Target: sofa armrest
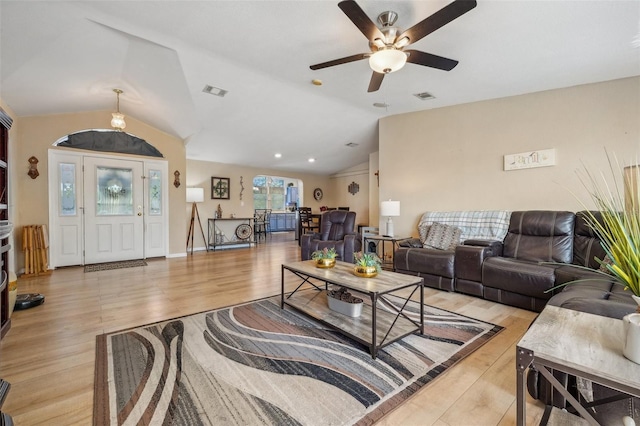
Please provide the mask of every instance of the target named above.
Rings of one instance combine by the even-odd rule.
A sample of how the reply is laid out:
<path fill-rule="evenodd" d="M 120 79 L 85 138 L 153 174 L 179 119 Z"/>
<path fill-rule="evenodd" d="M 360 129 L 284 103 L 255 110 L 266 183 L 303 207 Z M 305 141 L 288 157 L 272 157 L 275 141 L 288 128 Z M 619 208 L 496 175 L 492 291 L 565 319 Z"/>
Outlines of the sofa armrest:
<path fill-rule="evenodd" d="M 409 248 L 421 248 L 424 246 L 419 238 L 407 238 L 409 239 L 404 239 L 398 242 L 398 246 L 400 247 Z"/>
<path fill-rule="evenodd" d="M 302 234 L 300 237 L 301 256 L 301 260 L 307 260 L 311 259 L 311 253 L 317 249 L 317 243 L 314 248 L 312 245 L 312 240 L 315 240 L 315 234 Z"/>
<path fill-rule="evenodd" d="M 488 247 L 490 248 L 494 256 L 502 256 L 503 252 L 503 242 L 496 240 L 474 239 L 468 239 L 463 242 L 463 245 L 467 246 Z"/>
<path fill-rule="evenodd" d="M 502 253 L 502 245 L 499 241 L 487 240 L 467 240 L 464 244 L 456 247 L 455 252 L 455 277 L 476 282 L 482 282 L 482 265 L 485 259 L 489 257 L 500 256 Z M 466 243 L 478 243 L 473 245 Z"/>

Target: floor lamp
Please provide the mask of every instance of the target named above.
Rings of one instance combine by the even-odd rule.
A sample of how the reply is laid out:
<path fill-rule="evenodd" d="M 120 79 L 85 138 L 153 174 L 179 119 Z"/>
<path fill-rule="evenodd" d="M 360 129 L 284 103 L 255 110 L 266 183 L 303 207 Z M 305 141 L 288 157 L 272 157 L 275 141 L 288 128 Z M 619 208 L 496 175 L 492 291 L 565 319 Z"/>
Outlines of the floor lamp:
<path fill-rule="evenodd" d="M 186 201 L 192 203 L 192 207 L 191 214 L 189 230 L 187 235 L 186 250 L 189 251 L 189 244 L 191 244 L 191 254 L 193 254 L 193 241 L 195 230 L 195 219 L 197 216 L 197 219 L 205 245 L 206 250 L 208 251 L 208 243 L 203 230 L 197 206 L 197 203 L 204 201 L 204 188 L 187 188 Z"/>

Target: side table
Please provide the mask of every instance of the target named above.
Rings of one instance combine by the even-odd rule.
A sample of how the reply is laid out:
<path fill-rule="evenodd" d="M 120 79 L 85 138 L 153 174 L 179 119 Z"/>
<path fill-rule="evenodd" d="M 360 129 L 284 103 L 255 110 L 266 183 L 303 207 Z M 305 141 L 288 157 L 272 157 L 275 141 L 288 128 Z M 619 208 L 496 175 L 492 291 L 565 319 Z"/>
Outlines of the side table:
<path fill-rule="evenodd" d="M 598 425 L 598 423 L 584 407 L 557 381 L 549 369 L 553 369 L 584 378 L 631 396 L 640 396 L 640 365 L 626 359 L 622 354 L 624 332 L 622 320 L 547 305 L 516 346 L 517 400 L 517 425 L 525 425 L 526 420 L 525 375 L 529 366 L 535 367 L 547 380 L 555 390 L 562 394 L 588 424 Z M 554 415 L 552 407 L 547 407 L 543 420 Z"/>
<path fill-rule="evenodd" d="M 389 236 L 365 234 L 363 237 L 363 252 L 371 252 L 374 250 L 369 250 L 369 243 L 375 246 L 375 251 L 382 260 L 382 268 L 386 270 L 394 271 L 394 265 L 393 258 L 395 250 L 399 247 L 399 242 L 407 239 L 411 237 L 391 237 Z M 387 242 L 389 242 L 391 246 L 391 253 L 385 254 L 385 247 Z"/>

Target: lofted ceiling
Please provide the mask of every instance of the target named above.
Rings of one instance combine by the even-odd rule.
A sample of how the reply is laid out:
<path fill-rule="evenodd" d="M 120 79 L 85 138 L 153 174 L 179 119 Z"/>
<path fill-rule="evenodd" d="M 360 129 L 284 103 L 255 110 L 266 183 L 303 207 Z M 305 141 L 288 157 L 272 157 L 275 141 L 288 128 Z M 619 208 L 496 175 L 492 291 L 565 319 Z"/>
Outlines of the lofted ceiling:
<path fill-rule="evenodd" d="M 367 59 L 312 72 L 309 65 L 369 51 L 367 39 L 337 6 L 338 1 L 152 1 L 0 1 L 0 97 L 20 116 L 116 109 L 113 88 L 124 89 L 119 110 L 186 141 L 187 158 L 281 170 L 330 174 L 367 161 L 370 153 L 378 150 L 377 120 L 384 116 L 640 75 L 640 0 L 616 1 L 479 0 L 476 8 L 413 44 L 412 48 L 458 60 L 460 64 L 450 72 L 410 64 L 385 77 L 379 92 L 366 93 L 371 73 Z M 361 1 L 357 2 L 374 23 L 381 12 L 391 9 L 399 14 L 396 25 L 405 30 L 447 5 L 451 0 L 421 1 Z M 206 84 L 227 91 L 222 98 L 203 92 Z M 428 91 L 436 99 L 422 100 L 412 95 Z M 322 86 L 312 85 L 313 78 L 322 80 Z M 109 126 L 110 115 L 105 117 L 105 127 Z"/>

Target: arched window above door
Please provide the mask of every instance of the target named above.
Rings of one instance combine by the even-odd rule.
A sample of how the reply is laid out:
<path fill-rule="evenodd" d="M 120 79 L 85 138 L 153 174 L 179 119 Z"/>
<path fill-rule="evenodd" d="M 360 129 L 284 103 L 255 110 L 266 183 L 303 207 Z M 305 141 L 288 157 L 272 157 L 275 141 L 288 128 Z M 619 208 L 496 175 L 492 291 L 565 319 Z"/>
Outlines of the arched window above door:
<path fill-rule="evenodd" d="M 67 135 L 55 142 L 54 146 L 66 147 L 86 150 L 141 155 L 164 158 L 163 154 L 150 144 L 144 140 L 128 133 L 120 131 L 105 129 L 94 129 L 92 130 L 86 130 Z"/>

